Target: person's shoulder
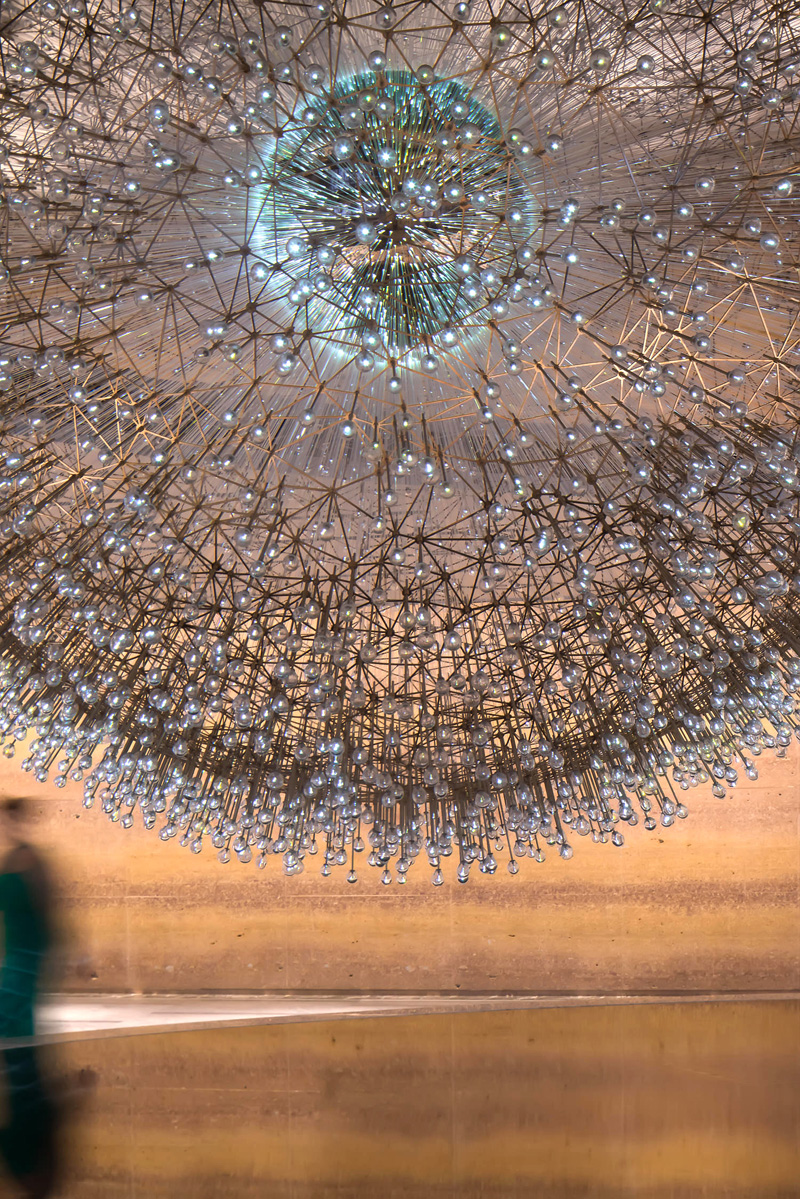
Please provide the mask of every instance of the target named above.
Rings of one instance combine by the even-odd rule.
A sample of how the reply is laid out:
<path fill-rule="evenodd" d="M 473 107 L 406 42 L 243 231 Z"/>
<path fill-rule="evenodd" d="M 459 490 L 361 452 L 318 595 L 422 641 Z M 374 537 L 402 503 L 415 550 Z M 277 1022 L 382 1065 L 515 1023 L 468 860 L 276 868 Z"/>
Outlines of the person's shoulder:
<path fill-rule="evenodd" d="M 20 843 L 9 850 L 2 862 L 0 869 L 5 873 L 21 873 L 38 869 L 41 865 L 39 856 L 35 849 L 26 843 Z"/>

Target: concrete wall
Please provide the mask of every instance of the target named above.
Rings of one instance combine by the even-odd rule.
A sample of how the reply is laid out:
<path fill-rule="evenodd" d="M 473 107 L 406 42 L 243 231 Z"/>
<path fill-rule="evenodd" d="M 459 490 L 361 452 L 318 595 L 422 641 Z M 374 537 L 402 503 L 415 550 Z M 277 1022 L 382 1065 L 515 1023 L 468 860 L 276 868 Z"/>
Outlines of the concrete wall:
<path fill-rule="evenodd" d="M 64 1199 L 264 1199 L 598 1199 L 797 1199 L 800 1174 L 800 1003 L 735 1002 L 360 1020 L 115 1039 L 63 1046 L 58 1054 L 61 1071 L 95 1085 L 73 1117 Z"/>
<path fill-rule="evenodd" d="M 65 938 L 62 989 L 116 991 L 286 989 L 677 991 L 780 990 L 800 988 L 800 756 L 794 750 L 787 761 L 764 761 L 761 779 L 721 801 L 698 791 L 689 794 L 690 818 L 667 831 L 631 830 L 625 849 L 580 842 L 570 863 L 551 855 L 541 866 L 527 860 L 518 876 L 500 875 L 432 888 L 427 868 L 416 866 L 406 887 L 381 885 L 377 872 L 364 867 L 358 885 L 347 885 L 342 873 L 325 880 L 313 869 L 298 878 L 284 879 L 277 860 L 263 873 L 235 862 L 222 867 L 212 850 L 197 856 L 140 829 L 124 830 L 96 810 L 83 810 L 79 784 L 61 791 L 40 787 L 12 763 L 3 761 L 0 792 L 37 794 L 39 817 L 33 834 L 48 851 L 57 877 Z"/>

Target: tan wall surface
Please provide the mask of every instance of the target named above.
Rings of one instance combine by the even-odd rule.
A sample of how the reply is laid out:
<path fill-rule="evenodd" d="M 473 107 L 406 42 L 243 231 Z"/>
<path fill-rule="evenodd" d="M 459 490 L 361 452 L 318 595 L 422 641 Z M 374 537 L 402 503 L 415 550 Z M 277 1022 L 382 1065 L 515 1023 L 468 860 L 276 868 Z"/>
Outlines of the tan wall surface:
<path fill-rule="evenodd" d="M 348 885 L 342 872 L 321 879 L 316 865 L 299 878 L 283 878 L 277 858 L 264 872 L 234 862 L 224 867 L 208 849 L 198 856 L 140 829 L 122 830 L 99 811 L 82 809 L 80 787 L 40 787 L 13 763 L 2 761 L 0 792 L 38 795 L 40 816 L 33 834 L 49 852 L 57 877 L 66 940 L 61 988 L 74 990 L 343 989 L 594 991 L 800 989 L 800 755 L 793 750 L 787 761 L 762 760 L 762 778 L 721 801 L 699 790 L 689 793 L 690 817 L 668 830 L 631 830 L 624 849 L 579 840 L 573 860 L 565 863 L 552 853 L 542 865 L 527 860 L 515 878 L 501 868 L 493 880 L 475 874 L 465 887 L 450 879 L 440 889 L 430 886 L 428 867 L 415 866 L 405 887 L 381 885 L 377 871 L 364 866 L 358 885 Z"/>
<path fill-rule="evenodd" d="M 732 1002 L 364 1020 L 118 1039 L 63 1046 L 59 1053 L 62 1072 L 90 1074 L 96 1085 L 70 1131 L 69 1183 L 58 1194 L 70 1199 L 474 1199 L 797 1199 L 800 1174 L 800 1002 Z"/>

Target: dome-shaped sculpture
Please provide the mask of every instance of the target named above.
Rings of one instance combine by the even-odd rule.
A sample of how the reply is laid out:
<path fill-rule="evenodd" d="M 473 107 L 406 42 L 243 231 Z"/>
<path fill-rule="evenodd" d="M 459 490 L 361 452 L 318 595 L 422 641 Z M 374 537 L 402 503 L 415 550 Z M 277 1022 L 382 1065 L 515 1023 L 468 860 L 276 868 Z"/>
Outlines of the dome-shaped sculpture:
<path fill-rule="evenodd" d="M 85 796 L 127 827 L 136 819 L 191 846 L 286 869 L 378 866 L 387 882 L 427 858 L 437 884 L 450 856 L 460 879 L 554 849 L 567 858 L 581 836 L 622 845 L 626 826 L 671 825 L 698 784 L 721 797 L 766 747 L 783 754 L 793 735 L 800 674 L 800 448 L 797 443 L 800 16 L 789 4 L 654 0 L 629 11 L 599 4 L 415 3 L 255 4 L 228 10 L 150 0 L 118 13 L 102 2 L 42 0 L 4 9 L 2 44 L 6 91 L 0 119 L 2 278 L 0 534 L 3 578 L 0 715 L 8 757 L 25 742 L 23 766 L 42 780 L 84 780 Z"/>

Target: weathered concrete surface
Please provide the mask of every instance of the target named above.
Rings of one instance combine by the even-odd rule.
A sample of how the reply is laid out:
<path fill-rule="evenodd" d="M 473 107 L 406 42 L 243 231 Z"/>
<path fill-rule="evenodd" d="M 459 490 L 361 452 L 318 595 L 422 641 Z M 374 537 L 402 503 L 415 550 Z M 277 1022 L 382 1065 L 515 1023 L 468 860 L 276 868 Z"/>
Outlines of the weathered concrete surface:
<path fill-rule="evenodd" d="M 71 1160 L 62 1199 L 264 1199 L 641 1199 L 796 1199 L 800 1174 L 800 1005 L 797 1001 L 566 1009 L 352 1021 L 130 1037 L 60 1046 L 59 1068 L 96 1084 L 70 1128 Z"/>
<path fill-rule="evenodd" d="M 8 761 L 0 768 L 0 793 L 39 796 L 37 839 L 49 852 L 57 875 L 64 929 L 63 969 L 54 986 L 65 991 L 226 991 L 307 989 L 325 991 L 525 990 L 534 992 L 785 991 L 800 988 L 800 754 L 783 761 L 762 759 L 762 778 L 721 801 L 700 790 L 689 793 L 690 818 L 665 831 L 631 830 L 624 850 L 580 841 L 571 862 L 550 855 L 544 864 L 525 861 L 518 877 L 507 876 L 502 865 L 493 881 L 476 874 L 465 887 L 449 879 L 444 887 L 432 888 L 427 867 L 416 866 L 407 885 L 382 887 L 377 872 L 364 866 L 358 885 L 347 885 L 343 873 L 322 879 L 315 865 L 299 878 L 284 879 L 277 860 L 263 872 L 234 863 L 222 867 L 212 851 L 197 856 L 140 829 L 124 830 L 96 810 L 83 810 L 79 785 L 42 787 Z"/>

